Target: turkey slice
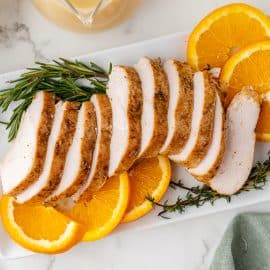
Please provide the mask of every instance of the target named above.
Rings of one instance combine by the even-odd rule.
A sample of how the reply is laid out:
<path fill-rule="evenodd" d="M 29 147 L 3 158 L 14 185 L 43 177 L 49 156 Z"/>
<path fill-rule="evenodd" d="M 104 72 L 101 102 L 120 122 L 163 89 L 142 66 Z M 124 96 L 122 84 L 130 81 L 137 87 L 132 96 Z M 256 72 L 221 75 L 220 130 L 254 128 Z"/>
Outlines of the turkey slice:
<path fill-rule="evenodd" d="M 85 199 L 87 200 L 91 198 L 94 192 L 101 188 L 105 182 L 108 176 L 108 172 L 110 152 L 110 144 L 112 129 L 112 112 L 111 105 L 109 99 L 106 95 L 96 94 L 92 96 L 91 100 L 94 106 L 96 112 L 97 124 L 97 135 L 96 140 L 90 172 L 87 180 L 74 195 L 73 198 L 74 201 L 78 201 L 80 199 Z"/>
<path fill-rule="evenodd" d="M 225 114 L 222 102 L 218 91 L 217 89 L 216 95 L 216 99 L 215 112 L 213 132 L 211 143 L 209 147 L 208 151 L 206 155 L 196 168 L 189 169 L 189 172 L 198 180 L 206 183 L 215 175 L 218 168 L 222 160 L 225 148 Z"/>
<path fill-rule="evenodd" d="M 110 153 L 109 176 L 128 170 L 137 158 L 139 153 L 141 141 L 141 125 L 142 103 L 142 95 L 141 82 L 135 69 L 130 67 L 118 66 L 114 66 L 110 75 L 107 93 L 111 101 L 113 120 L 113 127 L 110 148 Z"/>
<path fill-rule="evenodd" d="M 83 102 L 78 114 L 78 119 L 75 132 L 72 143 L 70 147 L 68 152 L 62 177 L 60 182 L 57 188 L 46 200 L 48 202 L 52 202 L 56 201 L 72 196 L 83 184 L 86 180 L 89 174 L 90 169 L 94 150 L 96 141 L 96 129 L 97 127 L 95 110 L 93 104 L 89 101 L 87 102 Z"/>
<path fill-rule="evenodd" d="M 176 60 L 168 60 L 164 65 L 164 69 L 167 75 L 169 83 L 169 106 L 167 118 L 168 124 L 168 132 L 166 140 L 160 152 L 162 154 L 167 155 L 171 155 L 179 153 L 187 141 L 190 134 L 192 114 L 193 96 L 193 86 L 192 82 L 193 74 L 192 68 L 188 65 Z"/>
<path fill-rule="evenodd" d="M 26 202 L 31 200 L 33 202 L 38 201 L 42 201 L 46 198 L 53 192 L 60 182 L 64 166 L 67 153 L 72 141 L 75 130 L 77 120 L 78 108 L 78 104 L 69 102 L 63 102 L 59 101 L 56 105 L 55 115 L 50 136 L 49 135 L 48 146 L 43 170 L 37 181 L 30 186 L 24 191 L 16 196 L 17 202 L 22 203 Z"/>
<path fill-rule="evenodd" d="M 141 145 L 139 157 L 144 158 L 154 157 L 157 156 L 167 137 L 168 127 L 167 117 L 169 100 L 169 89 L 168 80 L 161 64 L 160 59 L 153 60 L 147 57 L 142 57 L 134 67 L 138 73 L 142 84 L 143 104 L 141 124 L 142 130 Z"/>
<path fill-rule="evenodd" d="M 252 168 L 256 139 L 255 132 L 260 110 L 259 97 L 256 91 L 248 89 L 244 89 L 235 96 L 232 101 L 227 110 L 226 117 L 226 146 L 224 156 L 215 176 L 210 181 L 211 188 L 221 194 L 231 195 L 237 192 L 245 183 Z"/>
<path fill-rule="evenodd" d="M 168 156 L 173 161 L 182 164 L 188 168 L 193 168 L 197 166 L 205 156 L 208 150 L 209 145 L 211 141 L 213 128 L 214 116 L 216 94 L 215 93 L 215 88 L 211 85 L 208 73 L 206 72 L 196 72 L 193 77 L 193 111 L 192 116 L 191 129 L 189 137 L 186 143 L 182 149 L 179 154 Z"/>
<path fill-rule="evenodd" d="M 44 165 L 47 148 L 48 139 L 52 126 L 55 109 L 55 95 L 43 91 L 39 91 L 35 96 L 32 102 L 23 116 L 17 136 L 13 145 L 3 161 L 1 169 L 1 174 L 2 186 L 4 194 L 8 194 L 14 196 L 26 189 L 38 179 L 42 171 Z"/>

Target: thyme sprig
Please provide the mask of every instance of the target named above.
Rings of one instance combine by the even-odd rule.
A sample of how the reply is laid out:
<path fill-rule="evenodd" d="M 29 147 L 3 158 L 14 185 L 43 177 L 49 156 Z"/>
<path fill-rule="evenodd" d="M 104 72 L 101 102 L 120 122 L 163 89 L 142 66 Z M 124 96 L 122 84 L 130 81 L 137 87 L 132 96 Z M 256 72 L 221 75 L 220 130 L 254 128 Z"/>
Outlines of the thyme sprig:
<path fill-rule="evenodd" d="M 10 81 L 11 87 L 0 91 L 0 111 L 5 112 L 13 102 L 19 101 L 19 105 L 13 110 L 13 113 L 6 128 L 9 129 L 9 141 L 15 138 L 24 112 L 30 104 L 35 93 L 41 90 L 45 90 L 56 94 L 56 96 L 63 100 L 75 101 L 82 102 L 88 100 L 95 93 L 105 93 L 108 77 L 111 71 L 111 63 L 108 72 L 93 62 L 86 64 L 76 60 L 72 61 L 62 58 L 58 60 L 55 60 L 51 63 L 36 62 L 36 67 L 32 68 L 28 68 L 26 72 L 20 75 L 18 79 Z M 81 80 L 87 80 L 87 85 L 83 84 Z"/>
<path fill-rule="evenodd" d="M 243 187 L 235 194 L 231 196 L 225 195 L 220 194 L 213 190 L 209 187 L 205 185 L 202 186 L 188 187 L 183 184 L 181 180 L 177 182 L 171 181 L 170 186 L 175 189 L 175 188 L 179 188 L 187 191 L 186 195 L 182 198 L 179 196 L 174 203 L 170 203 L 166 200 L 164 203 L 160 203 L 156 202 L 154 198 L 148 195 L 147 198 L 154 206 L 162 207 L 162 211 L 158 215 L 164 218 L 170 218 L 164 214 L 168 213 L 177 212 L 181 214 L 186 210 L 186 208 L 194 206 L 199 207 L 209 202 L 212 206 L 218 199 L 224 199 L 228 202 L 230 202 L 232 197 L 237 195 L 243 192 L 248 192 L 252 190 L 262 190 L 266 184 L 268 176 L 270 176 L 270 154 L 268 154 L 268 158 L 262 162 L 257 162 L 255 166 L 252 169 L 247 181 Z"/>

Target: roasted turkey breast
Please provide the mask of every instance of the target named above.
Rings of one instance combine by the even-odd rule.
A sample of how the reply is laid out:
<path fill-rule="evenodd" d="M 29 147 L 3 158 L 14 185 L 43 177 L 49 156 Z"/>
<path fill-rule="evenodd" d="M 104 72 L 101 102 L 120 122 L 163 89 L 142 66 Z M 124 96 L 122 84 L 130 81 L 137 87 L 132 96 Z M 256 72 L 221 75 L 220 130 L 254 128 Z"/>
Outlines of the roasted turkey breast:
<path fill-rule="evenodd" d="M 157 156 L 167 136 L 168 128 L 167 116 L 169 100 L 169 87 L 167 77 L 162 67 L 160 59 L 153 60 L 147 57 L 142 57 L 134 67 L 138 73 L 142 84 L 143 102 L 141 125 L 142 129 L 141 144 L 139 158 L 147 158 Z"/>
<path fill-rule="evenodd" d="M 102 187 L 108 177 L 108 170 L 110 159 L 110 144 L 112 129 L 112 112 L 111 105 L 109 99 L 106 95 L 98 94 L 92 95 L 91 101 L 94 107 L 96 113 L 97 123 L 97 134 L 96 139 L 90 171 L 86 181 L 84 183 L 73 196 L 74 201 L 78 201 L 80 199 L 85 199 L 87 200 L 92 198 L 93 193 Z"/>
<path fill-rule="evenodd" d="M 107 93 L 111 101 L 113 121 L 112 135 L 110 147 L 110 153 L 109 176 L 128 170 L 133 164 L 138 157 L 140 149 L 142 132 L 141 131 L 142 100 L 142 91 L 140 79 L 135 69 L 131 67 L 121 66 L 114 66 L 110 75 Z"/>
<path fill-rule="evenodd" d="M 187 64 L 181 62 L 177 60 L 168 60 L 164 65 L 164 69 L 168 79 L 169 85 L 169 107 L 167 116 L 168 126 L 168 132 L 167 137 L 164 144 L 161 149 L 160 153 L 166 155 L 171 155 L 179 153 L 187 141 L 190 134 L 193 105 L 193 81 L 192 83 L 193 73 L 192 68 Z"/>
<path fill-rule="evenodd" d="M 207 152 L 205 156 L 202 160 L 198 165 L 198 166 L 188 170 L 197 180 L 207 183 L 216 173 L 217 169 L 221 162 L 224 154 L 225 146 L 225 114 L 220 94 L 217 89 L 216 96 L 215 112 L 213 132 L 211 143 Z"/>
<path fill-rule="evenodd" d="M 3 161 L 1 168 L 1 174 L 2 186 L 4 194 L 8 194 L 14 196 L 22 192 L 32 184 L 36 182 L 42 172 L 45 160 L 47 149 L 48 139 L 51 131 L 55 110 L 55 95 L 40 90 L 35 96 L 32 102 L 23 116 L 17 136 L 12 147 Z"/>
<path fill-rule="evenodd" d="M 209 76 L 207 72 L 196 72 L 193 77 L 193 93 L 194 97 L 192 114 L 191 129 L 189 137 L 185 145 L 181 150 L 179 154 L 169 156 L 170 159 L 175 162 L 183 165 L 188 168 L 193 168 L 197 166 L 202 160 L 205 156 L 212 138 L 213 125 L 214 119 L 214 115 L 216 96 L 215 88 L 212 85 L 210 81 Z"/>
<path fill-rule="evenodd" d="M 89 174 L 94 150 L 96 141 L 96 128 L 97 130 L 96 116 L 94 106 L 90 101 L 86 102 L 83 102 L 79 111 L 78 116 L 78 120 L 76 126 L 76 130 L 73 139 L 72 143 L 68 151 L 62 177 L 58 186 L 53 192 L 46 200 L 47 203 L 51 202 L 52 203 L 71 196 L 81 187 L 86 180 Z"/>
<path fill-rule="evenodd" d="M 44 166 L 41 174 L 37 180 L 33 183 L 25 190 L 21 193 L 17 194 L 16 199 L 19 203 L 23 203 L 27 201 L 33 201 L 31 202 L 41 201 L 43 202 L 57 187 L 60 182 L 62 175 L 67 154 L 67 153 L 72 142 L 76 126 L 78 111 L 78 104 L 76 103 L 59 101 L 56 105 L 55 115 L 51 131 L 48 142 L 47 152 L 46 154 Z"/>
<path fill-rule="evenodd" d="M 250 89 L 245 89 L 236 94 L 229 106 L 226 113 L 226 146 L 223 159 L 218 169 L 216 175 L 208 182 L 211 188 L 221 194 L 231 195 L 237 192 L 245 183 L 252 168 L 256 138 L 255 131 L 260 111 L 260 103 L 258 93 Z"/>

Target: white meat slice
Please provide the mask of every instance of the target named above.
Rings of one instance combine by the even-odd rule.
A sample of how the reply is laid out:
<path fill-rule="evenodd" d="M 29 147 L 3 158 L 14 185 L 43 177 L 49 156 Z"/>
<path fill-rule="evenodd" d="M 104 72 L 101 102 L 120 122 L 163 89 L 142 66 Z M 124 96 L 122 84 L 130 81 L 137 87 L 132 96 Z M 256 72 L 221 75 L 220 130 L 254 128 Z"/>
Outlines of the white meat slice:
<path fill-rule="evenodd" d="M 225 148 L 225 114 L 221 98 L 217 89 L 216 98 L 215 113 L 213 133 L 212 140 L 206 155 L 197 167 L 188 170 L 197 180 L 207 183 L 215 174 L 222 160 Z"/>
<path fill-rule="evenodd" d="M 164 65 L 164 69 L 167 75 L 169 83 L 169 106 L 167 118 L 168 124 L 168 132 L 166 140 L 164 144 L 161 149 L 160 153 L 166 155 L 171 155 L 179 153 L 187 141 L 190 134 L 193 104 L 193 86 L 192 82 L 193 74 L 192 68 L 188 65 L 176 60 L 168 60 Z"/>
<path fill-rule="evenodd" d="M 16 196 L 17 203 L 23 203 L 27 201 L 35 202 L 38 201 L 44 201 L 54 190 L 58 185 L 61 179 L 67 153 L 72 141 L 75 130 L 77 120 L 78 108 L 78 104 L 69 102 L 65 102 L 60 101 L 56 105 L 55 115 L 50 136 L 49 135 L 48 146 L 43 170 L 37 181 L 31 185 L 24 191 Z"/>
<path fill-rule="evenodd" d="M 73 200 L 77 201 L 80 199 L 88 200 L 92 198 L 93 193 L 100 189 L 106 181 L 108 177 L 108 170 L 110 158 L 110 144 L 112 129 L 112 112 L 111 105 L 109 100 L 108 95 L 94 94 L 91 99 L 95 109 L 97 122 L 97 135 L 96 140 L 90 172 L 87 180 L 73 196 Z"/>
<path fill-rule="evenodd" d="M 81 187 L 86 180 L 89 174 L 96 140 L 96 129 L 97 127 L 95 110 L 93 104 L 89 101 L 87 102 L 83 102 L 78 114 L 78 119 L 75 132 L 72 143 L 70 147 L 68 152 L 62 177 L 60 182 L 57 188 L 53 192 L 46 200 L 49 204 L 50 201 L 52 203 L 71 196 Z"/>
<path fill-rule="evenodd" d="M 260 107 L 259 98 L 257 92 L 249 89 L 244 89 L 235 96 L 232 101 L 227 110 L 226 117 L 226 146 L 224 156 L 215 176 L 210 181 L 211 188 L 221 194 L 231 195 L 237 192 L 245 183 L 252 168 L 256 138 L 255 134 L 255 130 L 259 115 Z"/>
<path fill-rule="evenodd" d="M 3 161 L 1 169 L 1 177 L 3 190 L 4 194 L 8 194 L 14 196 L 26 189 L 37 180 L 41 173 L 43 168 L 47 149 L 48 138 L 51 130 L 55 109 L 55 95 L 43 91 L 39 91 L 35 96 L 32 102 L 23 116 L 18 134 L 12 147 Z"/>
<path fill-rule="evenodd" d="M 181 164 L 188 168 L 194 168 L 199 164 L 206 154 L 210 143 L 212 138 L 213 125 L 214 119 L 215 101 L 216 97 L 215 90 L 210 81 L 209 76 L 207 72 L 195 72 L 193 79 L 193 91 L 194 96 L 193 100 L 193 109 L 191 127 L 190 135 L 186 143 L 182 149 L 179 154 L 174 155 L 170 155 L 169 158 L 173 161 Z"/>
<path fill-rule="evenodd" d="M 114 66 L 110 75 L 107 93 L 111 101 L 113 120 L 113 127 L 110 148 L 110 153 L 109 176 L 128 170 L 137 158 L 139 153 L 141 141 L 141 125 L 142 103 L 142 95 L 141 82 L 135 69 L 131 67 L 118 66 Z"/>
<path fill-rule="evenodd" d="M 141 119 L 142 134 L 141 145 L 139 157 L 144 158 L 154 157 L 157 156 L 167 137 L 168 127 L 167 117 L 169 101 L 169 89 L 168 80 L 161 64 L 160 59 L 153 60 L 147 57 L 142 57 L 134 67 L 138 73 L 141 81 L 142 87 L 143 98 L 142 121 Z"/>

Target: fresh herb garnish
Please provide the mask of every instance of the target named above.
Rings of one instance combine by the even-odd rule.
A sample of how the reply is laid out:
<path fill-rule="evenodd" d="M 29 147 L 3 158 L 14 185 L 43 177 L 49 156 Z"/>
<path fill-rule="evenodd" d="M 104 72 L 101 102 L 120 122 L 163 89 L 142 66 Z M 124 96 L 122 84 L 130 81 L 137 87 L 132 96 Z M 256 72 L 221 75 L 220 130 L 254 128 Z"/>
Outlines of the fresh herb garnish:
<path fill-rule="evenodd" d="M 158 215 L 164 218 L 170 218 L 163 214 L 175 212 L 182 213 L 187 209 L 185 208 L 193 206 L 199 207 L 203 205 L 208 202 L 213 205 L 215 201 L 220 199 L 224 199 L 228 202 L 230 202 L 232 197 L 237 195 L 243 192 L 248 192 L 252 190 L 261 190 L 265 185 L 268 176 L 270 176 L 270 154 L 268 154 L 268 158 L 263 162 L 257 162 L 256 164 L 252 169 L 247 181 L 243 187 L 235 194 L 231 196 L 219 194 L 206 185 L 193 187 L 190 188 L 185 186 L 181 181 L 175 182 L 171 181 L 170 186 L 173 188 L 178 188 L 186 190 L 187 192 L 184 198 L 178 197 L 174 203 L 170 203 L 166 201 L 162 203 L 155 202 L 154 198 L 148 195 L 147 198 L 154 206 L 162 207 L 162 211 Z"/>
<path fill-rule="evenodd" d="M 9 141 L 13 140 L 16 137 L 23 113 L 31 103 L 33 97 L 37 91 L 44 90 L 57 94 L 55 95 L 63 100 L 75 101 L 82 102 L 90 99 L 91 95 L 95 93 L 105 93 L 109 75 L 111 70 L 111 63 L 108 71 L 105 71 L 104 69 L 92 62 L 87 65 L 79 61 L 72 61 L 61 58 L 59 60 L 55 60 L 51 63 L 36 62 L 37 66 L 33 68 L 28 68 L 26 73 L 21 74 L 19 78 L 9 82 L 13 85 L 11 87 L 0 91 L 0 108 L 2 112 L 6 111 L 12 102 L 20 101 L 20 104 L 15 108 L 7 126 L 9 130 Z M 82 83 L 81 79 L 87 80 L 87 84 Z"/>

